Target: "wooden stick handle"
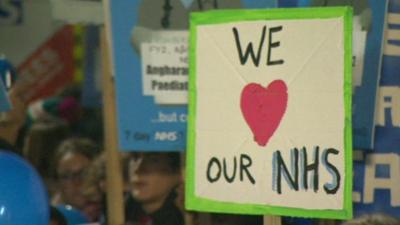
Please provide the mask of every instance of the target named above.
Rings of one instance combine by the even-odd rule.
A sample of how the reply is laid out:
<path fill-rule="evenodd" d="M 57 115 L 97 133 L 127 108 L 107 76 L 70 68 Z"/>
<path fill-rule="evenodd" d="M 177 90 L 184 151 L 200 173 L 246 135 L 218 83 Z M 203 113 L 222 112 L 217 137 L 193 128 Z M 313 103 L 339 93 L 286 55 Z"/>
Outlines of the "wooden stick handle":
<path fill-rule="evenodd" d="M 281 217 L 279 216 L 264 216 L 264 225 L 282 225 Z"/>
<path fill-rule="evenodd" d="M 107 157 L 106 166 L 107 201 L 107 205 L 108 213 L 107 217 L 109 225 L 120 225 L 124 224 L 124 214 L 123 191 L 123 186 L 122 171 L 120 155 L 118 151 L 116 116 L 115 91 L 110 61 L 109 47 L 107 45 L 106 35 L 104 29 L 101 31 L 101 41 L 102 63 L 103 69 L 102 80 L 103 88 L 102 92 L 103 96 L 104 133 L 105 149 Z"/>

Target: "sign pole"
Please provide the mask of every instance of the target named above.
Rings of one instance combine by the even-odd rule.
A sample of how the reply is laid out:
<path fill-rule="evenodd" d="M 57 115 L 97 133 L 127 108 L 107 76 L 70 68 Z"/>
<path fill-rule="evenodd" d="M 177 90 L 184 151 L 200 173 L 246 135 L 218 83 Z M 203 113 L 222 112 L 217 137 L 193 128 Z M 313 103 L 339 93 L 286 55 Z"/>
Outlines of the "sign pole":
<path fill-rule="evenodd" d="M 263 219 L 263 224 L 266 225 L 282 225 L 281 217 L 279 216 L 264 216 Z"/>
<path fill-rule="evenodd" d="M 104 28 L 101 33 L 101 47 L 103 71 L 102 77 L 103 97 L 104 129 L 105 149 L 107 157 L 106 166 L 107 201 L 108 214 L 107 216 L 109 225 L 120 225 L 124 224 L 124 215 L 123 192 L 123 182 L 120 161 L 120 156 L 118 153 L 117 130 L 116 121 L 116 114 L 115 95 L 114 82 L 111 71 L 109 50 Z"/>

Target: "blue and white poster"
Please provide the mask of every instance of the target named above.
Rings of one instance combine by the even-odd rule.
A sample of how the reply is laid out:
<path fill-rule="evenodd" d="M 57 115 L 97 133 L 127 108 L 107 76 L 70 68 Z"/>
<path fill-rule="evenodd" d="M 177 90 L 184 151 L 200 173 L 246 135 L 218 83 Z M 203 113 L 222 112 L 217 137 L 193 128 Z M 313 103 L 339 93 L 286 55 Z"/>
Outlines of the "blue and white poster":
<path fill-rule="evenodd" d="M 117 118 L 120 149 L 124 151 L 184 151 L 186 147 L 187 94 L 188 86 L 188 40 L 189 12 L 194 11 L 201 11 L 213 9 L 246 8 L 264 8 L 274 6 L 276 1 L 228 0 L 149 0 L 145 1 L 137 0 L 121 0 L 117 1 L 109 1 L 108 10 L 112 45 L 113 67 L 116 83 Z"/>
<path fill-rule="evenodd" d="M 363 11 L 355 18 L 359 20 L 353 22 L 353 44 L 355 42 L 353 54 L 353 87 L 354 91 L 353 98 L 353 147 L 360 149 L 374 149 L 375 124 L 374 121 L 378 86 L 381 75 L 381 67 L 383 48 L 383 40 L 386 21 L 386 16 L 388 1 L 384 0 L 377 1 L 370 0 L 365 4 L 369 4 L 371 12 Z M 365 30 L 366 37 L 362 36 Z M 360 43 L 365 43 L 365 46 L 360 45 Z"/>
<path fill-rule="evenodd" d="M 353 196 L 355 216 L 375 212 L 379 212 L 393 215 L 398 217 L 400 213 L 400 112 L 400 27 L 400 0 L 390 0 L 387 18 L 386 37 L 384 45 L 384 51 L 382 67 L 382 75 L 377 99 L 375 143 L 374 150 L 368 151 L 355 151 L 354 156 L 354 192 Z"/>

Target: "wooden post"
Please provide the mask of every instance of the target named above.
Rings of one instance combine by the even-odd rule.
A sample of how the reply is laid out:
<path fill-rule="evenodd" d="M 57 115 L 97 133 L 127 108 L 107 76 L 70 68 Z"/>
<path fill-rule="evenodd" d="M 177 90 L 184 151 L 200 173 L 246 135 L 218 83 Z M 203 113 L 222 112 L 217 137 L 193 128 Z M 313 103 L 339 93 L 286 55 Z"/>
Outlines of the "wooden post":
<path fill-rule="evenodd" d="M 263 224 L 266 225 L 282 225 L 281 217 L 279 216 L 264 216 Z"/>
<path fill-rule="evenodd" d="M 117 131 L 116 120 L 116 115 L 115 92 L 113 76 L 112 77 L 109 49 L 108 43 L 104 29 L 103 28 L 100 39 L 101 41 L 102 65 L 102 82 L 103 108 L 105 149 L 107 158 L 106 165 L 107 204 L 108 214 L 107 216 L 108 225 L 123 225 L 124 223 L 123 187 L 122 170 L 120 155 L 118 151 Z"/>

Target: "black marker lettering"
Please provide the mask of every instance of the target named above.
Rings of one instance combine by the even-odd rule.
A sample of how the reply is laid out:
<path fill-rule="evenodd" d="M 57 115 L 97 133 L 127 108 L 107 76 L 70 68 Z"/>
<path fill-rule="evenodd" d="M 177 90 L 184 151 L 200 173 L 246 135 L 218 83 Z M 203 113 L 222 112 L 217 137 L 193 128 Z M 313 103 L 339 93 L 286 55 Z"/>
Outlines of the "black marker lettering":
<path fill-rule="evenodd" d="M 254 65 L 258 67 L 259 65 L 260 59 L 261 57 L 262 47 L 264 43 L 265 36 L 266 30 L 266 26 L 264 26 L 262 30 L 260 41 L 258 49 L 257 56 L 256 57 L 253 48 L 253 43 L 250 42 L 247 46 L 247 47 L 244 54 L 243 53 L 242 46 L 241 46 L 239 34 L 236 27 L 234 27 L 232 28 L 235 39 L 236 46 L 238 51 L 240 61 L 243 66 L 247 61 L 250 54 L 254 64 Z"/>
<path fill-rule="evenodd" d="M 267 65 L 279 65 L 284 63 L 284 60 L 282 59 L 277 60 L 273 61 L 271 61 L 271 54 L 272 48 L 275 48 L 280 46 L 280 42 L 279 41 L 275 42 L 272 42 L 272 33 L 278 32 L 282 30 L 282 26 L 277 26 L 279 27 L 275 27 L 269 28 L 269 43 L 268 50 Z"/>

